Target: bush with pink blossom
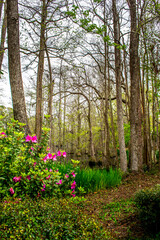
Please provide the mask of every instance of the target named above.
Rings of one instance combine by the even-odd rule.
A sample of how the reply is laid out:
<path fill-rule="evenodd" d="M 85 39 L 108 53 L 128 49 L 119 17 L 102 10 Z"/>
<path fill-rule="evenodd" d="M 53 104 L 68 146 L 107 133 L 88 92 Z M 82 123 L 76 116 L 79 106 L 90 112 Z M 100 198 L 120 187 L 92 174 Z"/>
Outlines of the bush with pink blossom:
<path fill-rule="evenodd" d="M 39 197 L 61 196 L 68 195 L 74 197 L 76 192 L 71 189 L 72 184 L 75 178 L 75 171 L 76 169 L 74 164 L 70 164 L 68 168 L 64 174 L 58 170 L 59 166 L 63 164 L 63 161 L 66 157 L 66 152 L 62 151 L 51 153 L 49 148 L 47 147 L 48 139 L 48 133 L 49 129 L 45 128 L 43 130 L 41 141 L 41 143 L 37 143 L 37 139 L 36 135 L 29 135 L 25 136 L 23 129 L 24 124 L 17 122 L 19 121 L 12 120 L 10 124 L 9 122 L 6 129 L 3 129 L 0 125 L 0 153 L 1 157 L 0 162 L 0 166 L 2 170 L 0 173 L 0 197 L 2 198 L 10 195 L 16 197 L 26 197 L 24 196 Z"/>

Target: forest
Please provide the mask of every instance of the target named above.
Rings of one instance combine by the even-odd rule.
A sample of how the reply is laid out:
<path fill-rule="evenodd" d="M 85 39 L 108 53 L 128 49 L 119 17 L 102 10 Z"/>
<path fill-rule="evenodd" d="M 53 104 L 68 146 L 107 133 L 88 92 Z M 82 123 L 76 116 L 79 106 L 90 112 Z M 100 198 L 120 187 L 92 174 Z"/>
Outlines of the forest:
<path fill-rule="evenodd" d="M 160 28 L 160 4 L 157 0 L 20 0 L 1 0 L 0 5 L 0 121 L 0 196 L 2 200 L 0 206 L 3 210 L 1 215 L 0 238 L 5 239 L 124 239 L 159 239 L 160 215 L 160 206 L 159 202 L 160 190 L 160 175 Z M 134 196 L 137 189 L 142 191 Z M 43 229 L 39 226 L 45 221 Z M 16 221 L 15 212 L 19 212 Z M 14 221 L 15 226 L 10 223 Z M 143 229 L 140 222 L 144 225 Z M 129 224 L 128 228 L 124 227 Z"/>

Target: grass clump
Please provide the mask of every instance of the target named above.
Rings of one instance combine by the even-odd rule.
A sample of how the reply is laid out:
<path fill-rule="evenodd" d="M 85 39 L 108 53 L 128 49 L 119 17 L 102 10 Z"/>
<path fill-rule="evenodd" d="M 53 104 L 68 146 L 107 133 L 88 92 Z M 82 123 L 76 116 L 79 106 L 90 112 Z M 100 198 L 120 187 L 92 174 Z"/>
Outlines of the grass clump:
<path fill-rule="evenodd" d="M 122 176 L 120 171 L 116 169 L 114 171 L 111 167 L 108 171 L 104 169 L 103 170 L 99 169 L 91 169 L 87 168 L 85 169 L 78 169 L 77 171 L 76 180 L 75 178 L 78 187 L 83 187 L 86 192 L 94 192 L 98 190 L 114 187 L 120 184 L 121 182 Z"/>

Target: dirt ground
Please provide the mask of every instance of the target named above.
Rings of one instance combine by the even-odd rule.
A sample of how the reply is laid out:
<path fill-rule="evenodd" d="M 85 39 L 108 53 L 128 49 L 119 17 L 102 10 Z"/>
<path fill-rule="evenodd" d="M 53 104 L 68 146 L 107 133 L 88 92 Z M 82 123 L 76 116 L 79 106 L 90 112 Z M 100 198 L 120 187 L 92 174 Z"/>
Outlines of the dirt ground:
<path fill-rule="evenodd" d="M 160 172 L 153 175 L 145 173 L 132 173 L 127 176 L 122 180 L 122 184 L 118 187 L 113 189 L 99 191 L 99 192 L 87 195 L 86 197 L 87 199 L 83 207 L 84 213 L 95 219 L 102 224 L 111 237 L 108 239 L 146 239 L 144 231 L 138 219 L 137 214 L 136 208 L 132 200 L 136 192 L 142 189 L 150 188 L 155 186 L 156 184 L 160 184 Z"/>

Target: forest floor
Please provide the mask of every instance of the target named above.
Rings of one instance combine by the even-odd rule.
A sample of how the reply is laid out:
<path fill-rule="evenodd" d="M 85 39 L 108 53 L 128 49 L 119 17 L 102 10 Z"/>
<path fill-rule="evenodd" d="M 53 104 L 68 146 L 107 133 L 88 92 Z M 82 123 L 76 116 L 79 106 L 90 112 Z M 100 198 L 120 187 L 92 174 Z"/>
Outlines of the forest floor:
<path fill-rule="evenodd" d="M 151 238 L 147 238 L 138 218 L 136 208 L 134 204 L 134 197 L 136 192 L 142 189 L 151 188 L 155 186 L 156 184 L 160 184 L 160 172 L 152 175 L 148 173 L 130 174 L 123 179 L 121 185 L 116 188 L 111 189 L 107 190 L 102 190 L 86 196 L 86 200 L 83 206 L 84 213 L 98 222 L 102 224 L 103 227 L 110 236 L 108 239 L 122 239 L 126 240 L 137 239 L 153 239 Z"/>

